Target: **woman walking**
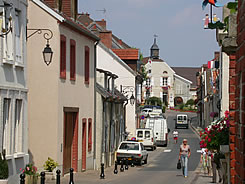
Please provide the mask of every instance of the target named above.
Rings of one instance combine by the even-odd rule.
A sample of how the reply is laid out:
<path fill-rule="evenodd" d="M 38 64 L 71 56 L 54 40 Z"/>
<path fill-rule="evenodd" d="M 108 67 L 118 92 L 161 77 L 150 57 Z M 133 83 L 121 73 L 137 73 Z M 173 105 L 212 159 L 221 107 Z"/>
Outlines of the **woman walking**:
<path fill-rule="evenodd" d="M 191 154 L 190 147 L 187 143 L 187 139 L 184 139 L 182 144 L 180 145 L 179 160 L 181 160 L 182 164 L 183 174 L 185 178 L 188 176 L 188 160 Z"/>

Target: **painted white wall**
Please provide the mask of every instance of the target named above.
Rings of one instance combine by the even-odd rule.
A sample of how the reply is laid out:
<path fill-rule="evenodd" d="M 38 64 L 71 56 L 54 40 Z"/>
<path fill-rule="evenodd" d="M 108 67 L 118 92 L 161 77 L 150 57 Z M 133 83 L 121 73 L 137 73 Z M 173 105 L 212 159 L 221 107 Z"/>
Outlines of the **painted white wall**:
<path fill-rule="evenodd" d="M 220 92 L 221 102 L 221 116 L 223 116 L 225 111 L 228 110 L 229 110 L 229 57 L 225 52 L 221 52 L 221 58 L 220 65 L 221 70 L 220 74 L 221 84 L 220 82 L 221 88 Z"/>
<path fill-rule="evenodd" d="M 29 142 L 30 147 L 29 148 L 32 155 L 32 159 L 35 163 L 37 167 L 41 168 L 49 156 L 59 163 L 59 169 L 63 169 L 64 121 L 64 107 L 71 108 L 79 108 L 78 129 L 78 171 L 81 171 L 82 159 L 82 118 L 92 118 L 92 134 L 94 133 L 94 66 L 94 41 L 83 35 L 78 33 L 58 22 L 56 18 L 50 13 L 41 8 L 34 1 L 29 1 L 28 16 L 29 21 L 28 26 L 31 28 L 44 28 L 51 29 L 53 33 L 53 37 L 50 41 L 50 46 L 54 52 L 52 62 L 48 67 L 43 61 L 42 52 L 46 44 L 46 41 L 42 35 L 35 35 L 28 39 L 28 79 L 29 93 L 28 97 L 29 113 L 28 118 L 30 123 L 29 130 L 30 137 Z M 66 80 L 60 78 L 60 36 L 62 33 L 66 38 Z M 76 40 L 76 80 L 74 81 L 70 80 L 70 39 Z M 84 49 L 85 45 L 90 47 L 90 76 L 89 85 L 85 85 L 84 80 L 84 60 L 85 62 Z M 93 155 L 94 147 L 94 136 L 92 135 L 92 151 L 88 152 L 88 124 L 87 122 L 86 157 L 86 169 L 93 169 L 94 165 Z M 45 148 L 45 152 L 41 151 Z M 40 0 L 39 3 L 43 4 Z"/>
<path fill-rule="evenodd" d="M 151 93 L 154 96 L 162 98 L 160 95 L 163 90 L 162 91 L 161 78 L 164 77 L 168 77 L 169 79 L 168 85 L 169 84 L 170 84 L 170 88 L 168 90 L 168 103 L 170 107 L 173 107 L 174 105 L 174 99 L 175 95 L 174 90 L 174 75 L 175 73 L 167 63 L 163 61 L 152 61 L 151 64 L 149 63 L 146 64 L 146 69 L 151 69 L 151 75 L 150 73 L 148 77 L 153 78 L 154 82 L 152 84 Z M 144 93 L 146 90 L 144 87 L 143 89 Z M 168 73 L 163 73 L 165 71 Z"/>
<path fill-rule="evenodd" d="M 28 135 L 27 128 L 28 130 L 27 111 L 27 95 L 26 72 L 26 40 L 25 36 L 26 30 L 26 24 L 27 0 L 0 0 L 0 4 L 7 3 L 12 3 L 13 7 L 9 9 L 12 19 L 12 32 L 9 32 L 8 35 L 1 39 L 0 48 L 0 118 L 0 153 L 4 149 L 6 149 L 9 168 L 9 183 L 18 183 L 19 179 L 18 175 L 21 171 L 19 169 L 24 167 L 29 161 L 28 146 Z M 9 116 L 6 126 L 3 126 L 3 116 L 4 106 L 3 108 L 5 98 L 8 98 L 10 101 Z M 20 120 L 18 124 L 16 124 L 15 116 L 16 114 L 16 100 L 21 100 L 22 102 L 20 114 Z M 16 125 L 20 128 L 17 132 L 15 127 Z M 3 128 L 5 131 L 5 138 L 3 138 Z M 0 8 L 0 12 L 2 12 L 4 8 Z M 14 139 L 16 135 L 19 139 Z"/>
<path fill-rule="evenodd" d="M 135 79 L 136 73 L 130 68 L 117 56 L 109 49 L 104 46 L 104 45 L 100 43 L 97 48 L 97 68 L 112 72 L 114 74 L 118 75 L 118 77 L 115 81 L 115 85 L 120 92 L 120 85 L 125 86 L 133 86 L 135 90 Z M 126 107 L 126 131 L 130 133 L 129 136 L 134 136 L 135 134 L 136 126 L 136 122 L 135 105 L 130 105 L 130 102 Z M 103 81 L 104 81 L 102 77 L 102 79 L 98 78 L 96 82 Z M 128 93 L 129 98 L 131 95 L 131 93 Z M 135 93 L 134 91 L 134 95 L 135 97 Z"/>

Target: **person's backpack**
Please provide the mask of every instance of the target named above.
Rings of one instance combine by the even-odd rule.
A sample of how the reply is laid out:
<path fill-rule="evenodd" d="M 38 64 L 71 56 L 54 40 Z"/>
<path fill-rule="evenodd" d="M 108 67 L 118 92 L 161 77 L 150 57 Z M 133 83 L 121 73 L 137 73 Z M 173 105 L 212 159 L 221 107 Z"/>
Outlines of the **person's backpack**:
<path fill-rule="evenodd" d="M 178 160 L 177 165 L 177 169 L 181 169 L 181 164 L 180 160 Z"/>

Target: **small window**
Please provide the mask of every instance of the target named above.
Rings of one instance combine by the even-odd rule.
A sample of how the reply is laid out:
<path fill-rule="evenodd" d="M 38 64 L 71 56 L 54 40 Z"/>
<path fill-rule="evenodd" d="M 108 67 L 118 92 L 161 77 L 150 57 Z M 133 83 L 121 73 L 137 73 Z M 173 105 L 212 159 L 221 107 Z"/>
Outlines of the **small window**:
<path fill-rule="evenodd" d="M 139 138 L 143 138 L 143 131 L 138 131 L 137 134 L 138 139 Z"/>
<path fill-rule="evenodd" d="M 88 46 L 85 46 L 85 68 L 84 66 L 85 70 L 85 84 L 89 84 L 89 78 L 90 74 L 89 69 L 90 71 L 90 65 L 89 67 L 90 63 L 90 59 L 89 54 L 90 56 L 90 50 Z"/>
<path fill-rule="evenodd" d="M 88 152 L 91 152 L 92 150 L 92 120 L 90 117 L 88 120 Z"/>
<path fill-rule="evenodd" d="M 75 40 L 70 40 L 70 80 L 75 80 L 76 78 L 76 44 Z"/>
<path fill-rule="evenodd" d="M 150 138 L 150 131 L 145 131 L 145 138 Z"/>
<path fill-rule="evenodd" d="M 66 37 L 63 35 L 61 35 L 60 38 L 60 78 L 65 79 L 66 79 Z"/>

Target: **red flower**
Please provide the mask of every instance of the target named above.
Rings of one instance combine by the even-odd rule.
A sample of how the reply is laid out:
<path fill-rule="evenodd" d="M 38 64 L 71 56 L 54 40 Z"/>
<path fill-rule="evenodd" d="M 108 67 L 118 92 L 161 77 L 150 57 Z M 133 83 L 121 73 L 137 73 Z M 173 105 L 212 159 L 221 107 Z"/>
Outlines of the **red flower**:
<path fill-rule="evenodd" d="M 208 138 L 208 142 L 211 142 L 211 138 Z"/>

